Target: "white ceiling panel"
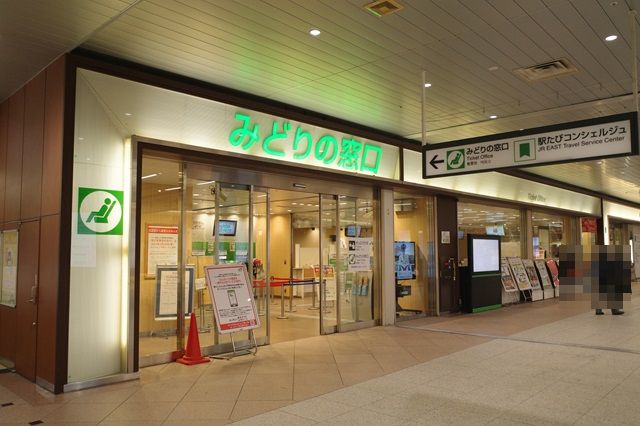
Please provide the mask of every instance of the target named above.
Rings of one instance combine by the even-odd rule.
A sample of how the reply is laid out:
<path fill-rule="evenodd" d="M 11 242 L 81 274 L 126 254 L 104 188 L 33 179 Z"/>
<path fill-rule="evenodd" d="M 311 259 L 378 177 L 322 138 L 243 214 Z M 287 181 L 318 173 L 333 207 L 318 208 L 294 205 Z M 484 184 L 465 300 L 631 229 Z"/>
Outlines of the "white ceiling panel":
<path fill-rule="evenodd" d="M 407 137 L 420 140 L 422 109 L 422 72 L 433 86 L 426 91 L 426 124 L 429 144 L 609 115 L 632 110 L 632 31 L 629 7 L 639 7 L 639 1 L 581 0 L 397 0 L 405 7 L 398 12 L 379 18 L 362 9 L 367 0 L 56 0 L 43 1 L 0 2 L 0 66 L 3 71 L 0 94 L 4 99 L 55 57 L 78 45 L 93 50 L 208 82 L 237 89 Z M 639 202 L 638 193 L 640 164 L 636 157 L 535 168 L 526 171 Z M 515 69 L 563 58 L 570 60 L 579 70 L 574 75 L 528 83 L 513 74 Z M 311 37 L 307 32 L 314 27 L 323 31 L 319 37 Z M 609 44 L 603 38 L 612 33 L 620 37 Z M 496 121 L 488 118 L 491 113 L 500 116 Z"/>

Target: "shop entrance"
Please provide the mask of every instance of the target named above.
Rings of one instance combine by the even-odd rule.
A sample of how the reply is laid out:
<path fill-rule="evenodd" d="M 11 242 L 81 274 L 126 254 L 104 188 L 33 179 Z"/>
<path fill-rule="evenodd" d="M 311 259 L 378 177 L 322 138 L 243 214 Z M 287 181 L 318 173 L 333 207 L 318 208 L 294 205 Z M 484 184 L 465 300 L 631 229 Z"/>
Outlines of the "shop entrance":
<path fill-rule="evenodd" d="M 185 314 L 196 313 L 200 341 L 204 354 L 227 352 L 230 346 L 229 336 L 217 333 L 213 306 L 204 278 L 204 267 L 213 264 L 245 264 L 253 283 L 254 299 L 260 315 L 261 326 L 255 333 L 259 344 L 275 343 L 374 325 L 374 280 L 376 264 L 377 204 L 372 189 L 340 187 L 342 194 L 336 194 L 330 185 L 294 183 L 282 176 L 148 157 L 143 157 L 140 190 L 139 236 L 140 284 L 138 340 L 140 366 L 166 362 L 178 356 L 185 342 L 187 321 L 178 314 L 180 302 Z M 236 342 L 249 338 L 245 334 L 233 337 Z"/>

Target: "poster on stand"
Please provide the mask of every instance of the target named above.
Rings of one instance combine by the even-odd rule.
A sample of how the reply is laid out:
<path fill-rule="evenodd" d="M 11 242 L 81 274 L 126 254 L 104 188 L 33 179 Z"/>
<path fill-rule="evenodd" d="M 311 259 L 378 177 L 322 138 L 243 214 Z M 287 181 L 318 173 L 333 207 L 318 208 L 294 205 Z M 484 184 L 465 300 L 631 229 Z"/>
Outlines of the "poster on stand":
<path fill-rule="evenodd" d="M 0 246 L 2 250 L 2 274 L 0 284 L 0 304 L 10 307 L 16 307 L 17 294 L 16 290 L 17 286 L 18 245 L 19 238 L 19 234 L 18 230 L 8 230 L 2 232 Z"/>
<path fill-rule="evenodd" d="M 531 290 L 532 288 L 531 284 L 528 277 L 527 272 L 523 264 L 521 259 L 518 257 L 508 257 L 507 260 L 516 283 L 520 291 Z"/>
<path fill-rule="evenodd" d="M 536 259 L 534 262 L 543 287 L 547 287 L 552 288 L 553 286 L 547 270 L 545 260 L 543 259 Z"/>
<path fill-rule="evenodd" d="M 176 265 L 158 265 L 156 272 L 156 292 L 155 315 L 155 320 L 175 320 L 177 316 L 178 274 Z M 193 310 L 193 296 L 195 272 L 195 265 L 188 265 L 185 267 L 184 288 L 184 294 L 183 299 L 185 316 L 189 315 Z"/>
<path fill-rule="evenodd" d="M 220 334 L 225 334 L 259 328 L 260 322 L 247 269 L 245 264 L 227 264 L 205 266 L 205 276 L 208 289 L 213 303 L 217 329 Z"/>
<path fill-rule="evenodd" d="M 178 239 L 179 235 L 178 226 L 169 226 L 147 225 L 147 262 L 146 273 L 147 277 L 155 277 L 156 269 L 157 265 L 176 265 L 178 257 Z"/>
<path fill-rule="evenodd" d="M 501 258 L 501 281 L 505 292 L 515 292 L 519 290 L 509 268 L 506 258 Z"/>
<path fill-rule="evenodd" d="M 522 261 L 528 276 L 529 280 L 533 289 L 541 289 L 541 284 L 537 274 L 535 266 L 533 260 L 529 259 L 523 259 Z"/>

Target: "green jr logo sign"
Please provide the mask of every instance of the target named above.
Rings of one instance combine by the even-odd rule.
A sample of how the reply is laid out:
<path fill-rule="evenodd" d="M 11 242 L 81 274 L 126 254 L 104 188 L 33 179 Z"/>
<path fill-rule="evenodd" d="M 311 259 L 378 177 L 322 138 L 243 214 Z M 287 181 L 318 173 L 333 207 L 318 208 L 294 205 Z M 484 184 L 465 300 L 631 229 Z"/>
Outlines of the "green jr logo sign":
<path fill-rule="evenodd" d="M 123 191 L 103 189 L 87 188 L 80 187 L 78 194 L 78 210 L 77 214 L 78 218 L 77 230 L 79 234 L 116 235 L 123 235 L 123 205 L 124 195 Z"/>

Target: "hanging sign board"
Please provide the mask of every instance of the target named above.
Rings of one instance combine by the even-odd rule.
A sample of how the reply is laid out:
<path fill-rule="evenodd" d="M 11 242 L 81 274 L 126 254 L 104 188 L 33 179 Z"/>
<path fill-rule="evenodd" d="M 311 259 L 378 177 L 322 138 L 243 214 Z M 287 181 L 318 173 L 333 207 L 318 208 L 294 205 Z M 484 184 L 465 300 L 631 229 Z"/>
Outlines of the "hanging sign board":
<path fill-rule="evenodd" d="M 589 159 L 613 157 L 638 154 L 637 113 L 633 112 L 587 120 L 463 140 L 427 145 L 423 149 L 423 178 L 454 175 L 496 170 L 507 168 L 515 168 L 581 161 Z"/>
<path fill-rule="evenodd" d="M 211 265 L 205 267 L 205 276 L 208 289 L 213 303 L 217 329 L 220 334 L 225 334 L 259 328 L 260 322 L 247 269 L 245 264 L 230 264 L 228 265 Z"/>

